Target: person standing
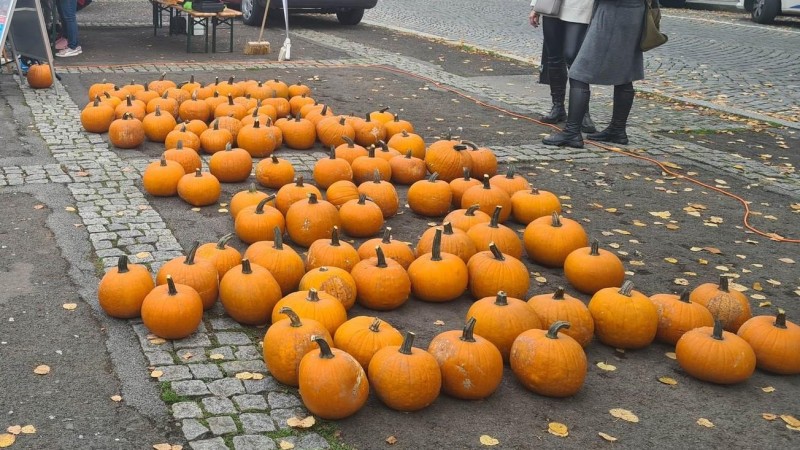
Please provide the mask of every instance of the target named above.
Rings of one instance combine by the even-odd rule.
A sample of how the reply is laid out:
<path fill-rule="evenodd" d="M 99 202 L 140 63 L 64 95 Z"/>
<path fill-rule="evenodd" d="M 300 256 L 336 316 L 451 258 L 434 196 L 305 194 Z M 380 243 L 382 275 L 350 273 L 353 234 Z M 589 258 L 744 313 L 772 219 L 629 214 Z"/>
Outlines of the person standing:
<path fill-rule="evenodd" d="M 633 81 L 644 80 L 643 54 L 640 48 L 640 40 L 644 21 L 645 7 L 644 0 L 597 0 L 597 4 L 582 47 L 569 72 L 570 84 L 570 95 L 567 121 L 563 130 L 545 137 L 542 142 L 547 145 L 583 148 L 583 140 L 580 126 L 589 104 L 590 84 L 614 86 L 612 117 L 610 124 L 601 132 L 586 135 L 588 139 L 625 145 L 628 141 L 626 130 L 628 118 L 634 99 Z"/>
<path fill-rule="evenodd" d="M 62 57 L 68 57 L 80 55 L 83 52 L 78 39 L 78 26 L 76 17 L 78 2 L 77 0 L 57 0 L 57 6 L 61 19 L 64 34 L 67 41 L 67 47 L 58 51 L 55 56 Z"/>
<path fill-rule="evenodd" d="M 549 113 L 541 116 L 540 120 L 545 123 L 555 123 L 562 122 L 567 119 L 565 102 L 568 74 L 568 70 L 577 56 L 583 42 L 592 14 L 594 0 L 563 0 L 558 16 L 542 16 L 533 9 L 537 0 L 532 0 L 529 22 L 535 29 L 541 23 L 543 34 L 543 45 L 540 83 L 549 84 L 552 101 L 552 107 Z M 591 133 L 597 131 L 587 111 L 583 121 L 583 131 Z"/>

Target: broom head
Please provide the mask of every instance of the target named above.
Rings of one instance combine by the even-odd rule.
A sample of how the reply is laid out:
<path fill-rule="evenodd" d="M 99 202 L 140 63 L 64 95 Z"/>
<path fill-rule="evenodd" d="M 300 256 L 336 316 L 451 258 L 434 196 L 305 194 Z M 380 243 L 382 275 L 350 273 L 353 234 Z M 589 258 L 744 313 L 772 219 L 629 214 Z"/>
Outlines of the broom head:
<path fill-rule="evenodd" d="M 249 55 L 262 55 L 270 53 L 270 43 L 267 41 L 252 41 L 246 43 L 244 50 L 244 54 Z"/>

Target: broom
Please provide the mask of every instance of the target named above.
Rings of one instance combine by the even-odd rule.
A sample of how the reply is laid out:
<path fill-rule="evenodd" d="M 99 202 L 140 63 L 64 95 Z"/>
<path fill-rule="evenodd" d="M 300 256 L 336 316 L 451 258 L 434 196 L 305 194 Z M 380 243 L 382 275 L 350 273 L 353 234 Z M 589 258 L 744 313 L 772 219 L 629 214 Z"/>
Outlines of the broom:
<path fill-rule="evenodd" d="M 291 44 L 289 36 L 289 28 L 288 7 L 287 0 L 283 0 L 284 17 L 285 21 L 286 29 L 286 38 L 283 45 L 280 50 L 278 58 L 278 61 L 290 60 L 292 58 L 290 56 Z"/>
<path fill-rule="evenodd" d="M 251 41 L 246 43 L 244 50 L 244 54 L 249 55 L 261 55 L 270 53 L 270 42 L 262 40 L 266 21 L 269 9 L 270 1 L 271 0 L 267 0 L 267 2 L 263 16 L 262 21 L 260 32 L 259 36 L 258 41 Z"/>

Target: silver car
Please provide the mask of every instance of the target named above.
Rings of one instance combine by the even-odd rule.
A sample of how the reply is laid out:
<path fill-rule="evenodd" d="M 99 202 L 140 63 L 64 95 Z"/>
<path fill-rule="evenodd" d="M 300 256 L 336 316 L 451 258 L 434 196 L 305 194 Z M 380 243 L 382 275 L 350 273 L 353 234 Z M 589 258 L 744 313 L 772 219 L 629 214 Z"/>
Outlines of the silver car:
<path fill-rule="evenodd" d="M 289 13 L 312 13 L 335 14 L 339 22 L 343 25 L 357 25 L 362 20 L 365 9 L 373 8 L 377 4 L 377 0 L 288 0 Z M 242 13 L 243 22 L 247 25 L 260 26 L 267 4 L 267 0 L 225 0 L 226 3 L 239 8 Z M 270 17 L 274 17 L 273 14 L 278 13 L 282 15 L 282 0 L 270 0 Z"/>

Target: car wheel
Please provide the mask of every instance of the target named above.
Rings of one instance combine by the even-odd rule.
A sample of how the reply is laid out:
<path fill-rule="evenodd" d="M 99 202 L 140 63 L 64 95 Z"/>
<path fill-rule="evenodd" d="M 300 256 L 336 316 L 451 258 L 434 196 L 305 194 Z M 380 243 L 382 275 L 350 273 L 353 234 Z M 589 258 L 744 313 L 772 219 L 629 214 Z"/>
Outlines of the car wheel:
<path fill-rule="evenodd" d="M 259 4 L 258 0 L 241 0 L 240 6 L 240 10 L 242 14 L 242 19 L 244 24 L 252 26 L 260 26 L 265 10 L 265 5 Z"/>
<path fill-rule="evenodd" d="M 743 7 L 744 5 L 744 10 L 747 12 L 752 12 L 754 8 L 754 6 L 755 0 L 744 0 Z"/>
<path fill-rule="evenodd" d="M 336 14 L 338 20 L 342 25 L 346 25 L 351 26 L 356 25 L 361 22 L 364 14 L 364 8 L 345 8 L 337 11 Z"/>
<path fill-rule="evenodd" d="M 660 5 L 666 7 L 678 8 L 682 8 L 686 6 L 686 0 L 660 0 Z"/>
<path fill-rule="evenodd" d="M 751 15 L 753 21 L 762 24 L 768 24 L 773 22 L 779 11 L 780 7 L 780 0 L 755 0 L 755 1 Z"/>

